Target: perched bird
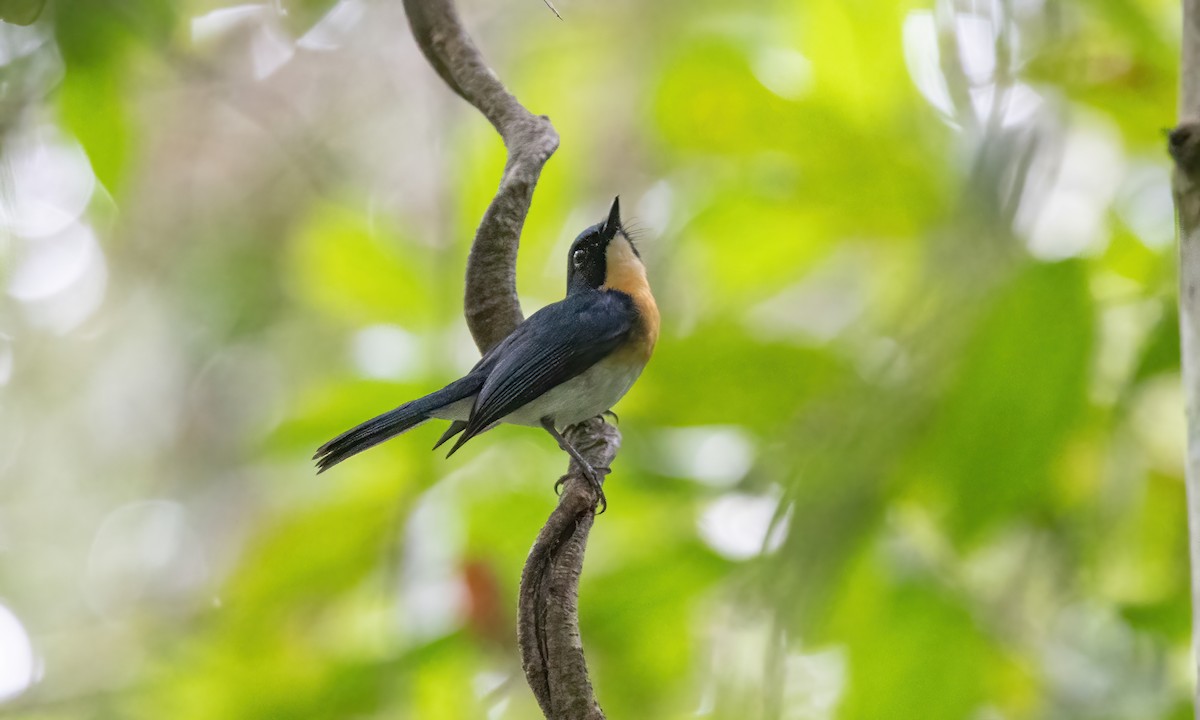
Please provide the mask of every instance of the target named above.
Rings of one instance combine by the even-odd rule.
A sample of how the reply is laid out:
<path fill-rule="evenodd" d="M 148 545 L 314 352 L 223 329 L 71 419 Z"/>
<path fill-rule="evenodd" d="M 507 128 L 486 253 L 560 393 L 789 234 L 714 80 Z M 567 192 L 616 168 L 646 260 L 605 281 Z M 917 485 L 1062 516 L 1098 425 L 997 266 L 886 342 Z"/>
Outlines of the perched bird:
<path fill-rule="evenodd" d="M 585 229 L 572 244 L 568 258 L 566 298 L 534 313 L 484 356 L 467 375 L 430 394 L 407 403 L 351 429 L 320 447 L 314 457 L 321 472 L 360 452 L 436 417 L 453 421 L 434 448 L 459 435 L 447 458 L 469 440 L 502 422 L 544 428 L 579 465 L 604 502 L 600 475 L 561 434 L 562 429 L 607 412 L 629 390 L 650 358 L 659 333 L 659 314 L 640 254 L 622 226 L 618 197 L 604 222 Z"/>

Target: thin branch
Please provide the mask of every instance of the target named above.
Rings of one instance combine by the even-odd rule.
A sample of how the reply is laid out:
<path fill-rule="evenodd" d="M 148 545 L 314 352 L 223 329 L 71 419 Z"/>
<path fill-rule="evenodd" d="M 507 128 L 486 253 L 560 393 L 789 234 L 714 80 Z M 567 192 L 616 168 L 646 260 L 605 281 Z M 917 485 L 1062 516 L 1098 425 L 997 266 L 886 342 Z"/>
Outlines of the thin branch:
<path fill-rule="evenodd" d="M 515 287 L 515 267 L 520 235 L 542 167 L 558 146 L 558 136 L 547 117 L 531 115 L 505 88 L 485 62 L 462 25 L 451 0 L 403 0 L 418 45 L 445 84 L 479 110 L 492 123 L 504 141 L 509 155 L 498 191 L 479 225 L 468 260 L 464 304 L 467 324 L 480 350 L 485 352 L 509 334 L 523 319 Z M 578 586 L 586 545 L 599 498 L 573 461 L 564 480 L 562 497 L 532 547 L 522 575 L 519 601 L 518 640 L 527 680 L 546 717 L 552 720 L 604 720 L 590 683 L 578 628 Z M 618 430 L 596 418 L 567 430 L 566 436 L 594 468 L 609 468 L 622 441 Z"/>
<path fill-rule="evenodd" d="M 412 31 L 425 57 L 449 87 L 479 110 L 501 134 L 509 155 L 500 185 L 478 228 L 468 261 L 464 307 L 468 326 L 480 350 L 485 352 L 509 334 L 523 319 L 516 290 L 515 271 L 520 234 L 543 166 L 559 145 L 559 137 L 547 117 L 530 114 L 506 89 L 485 61 L 462 25 L 451 0 L 403 0 Z"/>
<path fill-rule="evenodd" d="M 518 641 L 526 677 L 546 717 L 555 720 L 601 720 L 605 717 L 595 699 L 589 679 L 578 626 L 577 604 L 579 576 L 598 497 L 572 460 L 559 503 L 545 524 L 531 551 L 522 574 L 519 602 Z M 620 448 L 621 437 L 618 429 L 597 418 L 571 428 L 566 437 L 594 468 L 607 468 Z"/>
<path fill-rule="evenodd" d="M 1188 420 L 1188 447 L 1186 477 L 1191 575 L 1193 630 L 1193 663 L 1200 657 L 1200 291 L 1200 155 L 1200 0 L 1184 0 L 1180 105 L 1180 124 L 1169 136 L 1169 151 L 1176 164 L 1173 180 L 1180 244 L 1179 314 L 1181 341 L 1181 361 Z M 1200 665 L 1193 665 L 1198 679 L 1194 693 L 1200 688 Z M 1200 702 L 1196 702 L 1196 717 L 1200 719 Z"/>

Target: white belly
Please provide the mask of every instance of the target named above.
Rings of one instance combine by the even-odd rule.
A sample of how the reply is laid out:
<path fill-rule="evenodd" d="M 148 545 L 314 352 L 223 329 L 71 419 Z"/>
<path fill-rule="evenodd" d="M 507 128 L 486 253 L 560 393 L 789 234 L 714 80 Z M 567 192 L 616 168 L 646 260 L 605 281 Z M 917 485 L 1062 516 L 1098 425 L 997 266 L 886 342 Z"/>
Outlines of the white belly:
<path fill-rule="evenodd" d="M 549 417 L 553 419 L 556 427 L 561 429 L 599 415 L 608 410 L 620 400 L 640 375 L 642 367 L 625 363 L 602 361 L 578 376 L 554 388 L 503 418 L 500 422 L 529 426 L 540 427 L 542 418 Z M 474 403 L 474 396 L 456 402 L 434 413 L 434 417 L 451 420 L 466 420 Z"/>

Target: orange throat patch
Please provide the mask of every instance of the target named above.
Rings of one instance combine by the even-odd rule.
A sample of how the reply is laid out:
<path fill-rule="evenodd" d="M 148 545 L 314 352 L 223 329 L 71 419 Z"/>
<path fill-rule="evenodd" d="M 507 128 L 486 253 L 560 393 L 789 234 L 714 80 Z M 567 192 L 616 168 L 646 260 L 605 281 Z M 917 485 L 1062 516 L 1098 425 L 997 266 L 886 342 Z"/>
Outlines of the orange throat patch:
<path fill-rule="evenodd" d="M 609 244 L 606 253 L 606 280 L 601 290 L 615 290 L 625 293 L 632 298 L 639 315 L 639 324 L 625 351 L 620 351 L 621 355 L 643 364 L 649 360 L 659 335 L 660 315 L 648 282 L 644 265 L 623 233 L 619 233 Z"/>

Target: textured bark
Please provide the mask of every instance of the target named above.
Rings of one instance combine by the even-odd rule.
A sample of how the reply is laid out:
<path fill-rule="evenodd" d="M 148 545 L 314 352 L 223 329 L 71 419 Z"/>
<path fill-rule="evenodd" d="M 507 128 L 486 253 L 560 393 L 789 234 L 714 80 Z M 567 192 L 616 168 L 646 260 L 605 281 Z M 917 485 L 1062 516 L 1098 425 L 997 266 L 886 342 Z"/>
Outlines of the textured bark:
<path fill-rule="evenodd" d="M 530 114 L 506 89 L 486 63 L 462 25 L 451 0 L 403 0 L 415 38 L 427 59 L 447 85 L 481 112 L 502 137 L 509 154 L 500 185 L 477 230 L 466 268 L 465 317 L 475 342 L 483 353 L 506 337 L 523 319 L 516 291 L 515 270 L 520 235 L 542 167 L 557 148 L 560 139 L 547 117 Z"/>
<path fill-rule="evenodd" d="M 509 154 L 500 185 L 477 230 L 467 264 L 464 311 L 470 332 L 483 353 L 507 336 L 523 319 L 515 287 L 515 267 L 520 235 L 542 167 L 558 146 L 558 136 L 547 117 L 530 114 L 506 89 L 486 63 L 462 25 L 451 0 L 403 0 L 407 16 L 420 49 L 446 84 L 485 115 L 502 137 Z M 604 716 L 595 699 L 586 666 L 578 626 L 578 583 L 589 533 L 599 498 L 573 461 L 569 465 L 560 500 L 532 547 L 521 578 L 517 637 L 526 678 L 546 717 L 552 720 L 602 720 Z M 609 467 L 620 445 L 620 432 L 597 418 L 569 429 L 565 435 L 595 469 Z"/>
<path fill-rule="evenodd" d="M 1179 314 L 1181 341 L 1181 361 L 1188 422 L 1188 448 L 1186 474 L 1192 597 L 1193 637 L 1193 662 L 1196 675 L 1200 679 L 1200 636 L 1196 619 L 1200 617 L 1200 291 L 1200 151 L 1200 0 L 1184 0 L 1180 108 L 1180 124 L 1169 135 L 1169 150 L 1176 164 L 1173 180 L 1180 244 Z M 1200 720 L 1200 702 L 1196 702 L 1196 717 Z"/>
<path fill-rule="evenodd" d="M 588 674 L 578 627 L 578 583 L 584 555 L 598 497 L 572 460 L 560 501 L 540 533 L 527 560 L 522 576 L 519 603 L 518 640 L 526 677 L 546 717 L 552 720 L 601 720 L 605 717 L 594 697 Z M 620 446 L 620 434 L 616 428 L 597 418 L 569 429 L 566 437 L 594 468 L 608 468 Z"/>

